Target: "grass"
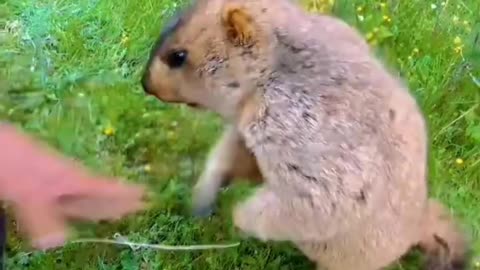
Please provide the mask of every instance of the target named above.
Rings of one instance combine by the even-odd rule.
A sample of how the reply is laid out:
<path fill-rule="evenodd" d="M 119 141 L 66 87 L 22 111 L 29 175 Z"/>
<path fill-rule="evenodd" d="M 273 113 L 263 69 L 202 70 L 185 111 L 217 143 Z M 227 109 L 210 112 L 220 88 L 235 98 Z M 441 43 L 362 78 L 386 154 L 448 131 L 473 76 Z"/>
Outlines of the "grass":
<path fill-rule="evenodd" d="M 194 112 L 184 107 L 162 104 L 144 95 L 139 87 L 139 78 L 151 45 L 156 38 L 165 16 L 175 10 L 177 0 L 82 0 L 0 0 L 0 119 L 8 119 L 67 155 L 78 159 L 93 170 L 149 185 L 158 197 L 149 211 L 118 222 L 98 225 L 79 224 L 76 231 L 82 237 L 110 237 L 117 232 L 134 241 L 174 244 L 192 244 L 236 241 L 240 238 L 231 224 L 230 211 L 234 202 L 238 201 L 248 186 L 240 184 L 222 194 L 219 215 L 205 220 L 194 219 L 189 214 L 190 187 L 201 170 L 206 153 L 221 130 L 221 122 L 214 114 Z M 463 223 L 471 236 L 476 254 L 480 254 L 480 117 L 480 41 L 474 42 L 480 31 L 480 2 L 476 0 L 412 1 L 337 0 L 331 10 L 359 28 L 389 66 L 404 78 L 417 98 L 428 119 L 431 139 L 430 172 L 431 195 L 446 203 Z M 263 244 L 254 240 L 242 241 L 241 247 L 222 251 L 180 252 L 134 251 L 128 248 L 76 243 L 51 252 L 31 252 L 18 235 L 10 235 L 8 269 L 253 269 L 313 269 L 312 264 L 289 244 Z M 416 255 L 391 269 L 418 269 Z M 323 11 L 319 1 L 305 1 L 312 11 Z"/>

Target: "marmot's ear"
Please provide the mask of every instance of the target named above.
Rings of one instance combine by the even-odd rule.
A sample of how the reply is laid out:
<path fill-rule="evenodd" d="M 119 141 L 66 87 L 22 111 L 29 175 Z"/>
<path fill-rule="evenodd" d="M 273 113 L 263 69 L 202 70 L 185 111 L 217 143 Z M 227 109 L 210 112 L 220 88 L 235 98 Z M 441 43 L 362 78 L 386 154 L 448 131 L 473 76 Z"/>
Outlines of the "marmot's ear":
<path fill-rule="evenodd" d="M 235 3 L 228 3 L 223 7 L 222 14 L 222 25 L 224 28 L 227 38 L 230 42 L 236 46 L 243 46 L 252 44 L 255 38 L 255 27 L 253 17 L 249 14 L 248 10 L 239 4 Z"/>

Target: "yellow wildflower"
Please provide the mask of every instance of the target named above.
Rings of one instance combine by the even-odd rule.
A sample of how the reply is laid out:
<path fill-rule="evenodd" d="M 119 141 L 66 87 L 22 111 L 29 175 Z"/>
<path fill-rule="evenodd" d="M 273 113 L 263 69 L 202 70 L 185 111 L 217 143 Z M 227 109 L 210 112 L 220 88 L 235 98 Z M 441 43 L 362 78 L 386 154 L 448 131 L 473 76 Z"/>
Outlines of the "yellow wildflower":
<path fill-rule="evenodd" d="M 150 172 L 151 170 L 151 165 L 150 164 L 146 164 L 143 169 L 144 169 L 145 172 Z"/>
<path fill-rule="evenodd" d="M 357 9 L 356 9 L 358 13 L 361 13 L 363 11 L 363 7 L 362 6 L 358 6 Z"/>
<path fill-rule="evenodd" d="M 462 39 L 458 36 L 457 35 L 454 39 L 454 44 L 457 45 L 457 46 L 462 44 Z"/>
<path fill-rule="evenodd" d="M 458 23 L 459 19 L 459 17 L 455 15 L 455 17 L 454 15 L 452 19 L 454 23 Z"/>
<path fill-rule="evenodd" d="M 121 44 L 125 44 L 128 43 L 129 39 L 128 35 L 125 33 L 122 34 Z"/>
<path fill-rule="evenodd" d="M 391 19 L 388 15 L 384 15 L 383 18 L 384 21 L 389 23 L 390 21 L 391 23 Z"/>
<path fill-rule="evenodd" d="M 462 39 L 458 36 L 456 36 L 453 41 L 455 45 L 454 52 L 458 54 L 462 54 L 463 50 L 463 44 Z"/>
<path fill-rule="evenodd" d="M 383 9 L 384 8 L 386 7 L 386 3 L 382 2 L 381 1 L 380 5 Z"/>
<path fill-rule="evenodd" d="M 454 48 L 454 52 L 458 54 L 462 54 L 463 52 L 463 46 L 457 46 Z"/>
<path fill-rule="evenodd" d="M 459 158 L 457 158 L 455 162 L 457 163 L 455 164 L 462 165 L 464 163 L 463 159 Z"/>
<path fill-rule="evenodd" d="M 418 54 L 419 53 L 419 49 L 418 48 L 414 48 L 413 51 L 414 54 Z"/>
<path fill-rule="evenodd" d="M 115 133 L 115 129 L 111 126 L 110 125 L 106 127 L 103 131 L 104 134 L 108 136 L 113 136 Z"/>
<path fill-rule="evenodd" d="M 304 1 L 302 2 L 308 3 L 309 8 L 311 11 L 323 13 L 328 13 L 334 5 L 335 4 L 335 0 L 322 0 L 320 1 Z"/>

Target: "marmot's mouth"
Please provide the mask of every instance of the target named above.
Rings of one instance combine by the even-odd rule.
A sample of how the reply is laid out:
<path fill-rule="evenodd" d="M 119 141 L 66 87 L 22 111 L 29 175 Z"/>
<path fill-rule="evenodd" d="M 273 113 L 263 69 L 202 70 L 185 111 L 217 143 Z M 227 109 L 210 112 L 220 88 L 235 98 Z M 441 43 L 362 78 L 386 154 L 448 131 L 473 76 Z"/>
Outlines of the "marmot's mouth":
<path fill-rule="evenodd" d="M 191 102 L 192 103 L 186 103 L 187 106 L 194 108 L 198 108 L 201 106 L 199 104 Z"/>

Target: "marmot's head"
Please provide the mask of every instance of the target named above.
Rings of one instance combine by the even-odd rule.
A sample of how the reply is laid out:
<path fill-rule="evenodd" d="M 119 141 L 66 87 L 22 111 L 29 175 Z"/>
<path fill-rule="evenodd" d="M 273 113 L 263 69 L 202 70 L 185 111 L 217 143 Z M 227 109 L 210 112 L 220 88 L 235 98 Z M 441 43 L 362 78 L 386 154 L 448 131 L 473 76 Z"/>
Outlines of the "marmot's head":
<path fill-rule="evenodd" d="M 233 118 L 244 97 L 257 89 L 260 77 L 268 72 L 271 49 L 271 42 L 268 24 L 262 23 L 267 16 L 261 16 L 268 11 L 260 7 L 264 1 L 206 0 L 198 0 L 183 10 L 181 15 L 171 20 L 169 24 L 165 27 L 152 51 L 142 80 L 142 84 L 146 92 L 165 102 L 189 104 L 190 106 L 207 108 L 227 118 Z"/>

